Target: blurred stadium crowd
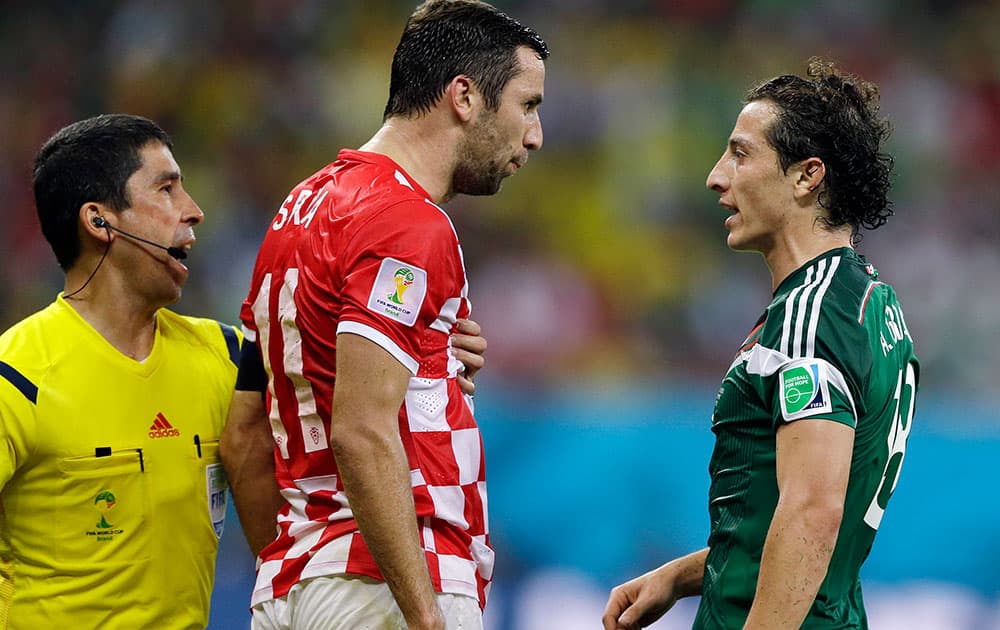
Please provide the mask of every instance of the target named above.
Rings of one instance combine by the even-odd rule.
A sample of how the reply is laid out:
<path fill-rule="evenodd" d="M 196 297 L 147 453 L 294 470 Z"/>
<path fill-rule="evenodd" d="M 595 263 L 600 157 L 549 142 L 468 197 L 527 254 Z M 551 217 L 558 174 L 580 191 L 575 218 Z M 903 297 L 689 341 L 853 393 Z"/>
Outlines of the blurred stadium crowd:
<path fill-rule="evenodd" d="M 723 370 L 770 297 L 769 275 L 756 255 L 731 253 L 725 246 L 724 213 L 703 181 L 727 140 L 746 87 L 775 74 L 804 71 L 807 57 L 825 55 L 879 84 L 895 131 L 889 148 L 896 158 L 895 217 L 859 245 L 901 296 L 921 360 L 925 418 L 944 431 L 917 434 L 897 502 L 868 567 L 877 581 L 940 579 L 972 590 L 899 585 L 869 606 L 880 628 L 1000 628 L 996 561 L 998 508 L 978 502 L 993 443 L 975 436 L 1000 429 L 993 359 L 1000 354 L 1000 198 L 994 161 L 1000 148 L 1000 2 L 961 0 L 496 0 L 496 4 L 539 30 L 551 47 L 543 109 L 545 146 L 496 198 L 458 198 L 447 206 L 463 241 L 474 312 L 491 344 L 482 386 L 483 425 L 491 455 L 491 521 L 505 566 L 494 596 L 492 629 L 551 628 L 551 608 L 581 617 L 559 628 L 593 627 L 612 583 L 702 543 L 710 434 L 702 423 Z M 337 149 L 362 145 L 380 124 L 392 52 L 413 0 L 0 0 L 0 196 L 5 205 L 0 241 L 0 328 L 46 305 L 61 288 L 62 277 L 37 225 L 30 187 L 32 157 L 44 140 L 63 124 L 105 111 L 150 116 L 172 134 L 188 188 L 207 214 L 188 264 L 193 272 L 178 311 L 236 322 L 262 232 L 292 185 L 334 159 Z M 234 526 L 223 540 L 213 628 L 241 627 L 252 564 Z M 617 521 L 567 530 L 566 523 L 589 522 L 593 497 L 609 497 Z M 545 579 L 554 566 L 570 567 L 583 586 Z M 684 627 L 694 610 L 688 604 L 658 628 Z M 615 452 L 615 464 L 601 470 L 579 465 Z M 623 412 L 620 401 L 637 387 L 647 393 Z M 948 549 L 929 544 L 946 527 L 954 541 Z M 686 391 L 687 399 L 660 397 L 659 387 Z M 547 398 L 570 389 L 584 397 Z"/>
<path fill-rule="evenodd" d="M 448 207 L 463 240 L 475 311 L 490 341 L 489 378 L 521 383 L 646 381 L 715 382 L 769 297 L 766 272 L 758 259 L 726 250 L 723 213 L 703 182 L 731 129 L 744 90 L 757 80 L 786 71 L 801 72 L 809 55 L 826 55 L 882 86 L 884 110 L 896 127 L 890 149 L 897 156 L 896 217 L 859 246 L 900 293 L 924 364 L 923 387 L 968 395 L 992 390 L 992 358 L 1000 353 L 1000 292 L 991 289 L 1000 275 L 1000 205 L 994 161 L 1000 141 L 1000 2 L 858 0 L 818 3 L 789 0 L 502 0 L 496 3 L 541 31 L 552 48 L 543 114 L 545 146 L 495 199 L 458 198 Z M 5 228 L 0 234 L 0 325 L 5 327 L 49 301 L 62 280 L 38 228 L 29 188 L 32 155 L 48 135 L 67 122 L 101 112 L 128 112 L 150 116 L 171 133 L 188 186 L 206 214 L 191 261 L 192 277 L 178 311 L 235 321 L 261 233 L 291 185 L 333 159 L 338 148 L 361 145 L 380 124 L 392 50 L 414 0 L 174 0 L 0 1 L 0 198 L 5 200 Z"/>

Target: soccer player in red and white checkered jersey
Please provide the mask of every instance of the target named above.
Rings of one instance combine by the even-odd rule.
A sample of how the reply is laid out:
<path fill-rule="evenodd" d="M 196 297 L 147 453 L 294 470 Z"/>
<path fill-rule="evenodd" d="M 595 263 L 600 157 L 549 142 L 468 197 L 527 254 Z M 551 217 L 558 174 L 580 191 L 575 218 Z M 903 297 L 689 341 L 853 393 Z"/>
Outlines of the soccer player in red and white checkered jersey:
<path fill-rule="evenodd" d="M 261 551 L 252 602 L 254 628 L 479 628 L 495 560 L 489 541 L 483 448 L 470 397 L 463 395 L 457 382 L 463 365 L 451 351 L 449 337 L 471 310 L 461 249 L 449 216 L 438 206 L 456 194 L 493 195 L 543 142 L 538 107 L 542 100 L 547 46 L 535 32 L 481 1 L 425 1 L 410 17 L 394 56 L 389 97 L 382 127 L 360 150 L 342 150 L 335 161 L 297 185 L 282 204 L 263 241 L 241 316 L 249 340 L 256 340 L 268 375 L 267 403 L 276 475 L 283 503 L 277 518 L 278 537 Z M 262 413 L 259 394 L 238 391 L 223 447 L 240 514 L 267 513 L 268 491 L 256 498 L 240 475 L 249 456 L 245 430 Z"/>

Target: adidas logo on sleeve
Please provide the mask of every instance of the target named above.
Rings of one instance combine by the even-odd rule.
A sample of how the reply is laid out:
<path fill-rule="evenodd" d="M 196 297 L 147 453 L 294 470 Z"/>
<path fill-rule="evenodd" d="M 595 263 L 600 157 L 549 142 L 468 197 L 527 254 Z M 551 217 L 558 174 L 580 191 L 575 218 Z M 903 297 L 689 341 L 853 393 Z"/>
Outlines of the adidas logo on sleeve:
<path fill-rule="evenodd" d="M 151 426 L 148 435 L 151 438 L 176 437 L 180 435 L 179 430 L 175 429 L 161 412 L 158 412 L 154 422 Z"/>

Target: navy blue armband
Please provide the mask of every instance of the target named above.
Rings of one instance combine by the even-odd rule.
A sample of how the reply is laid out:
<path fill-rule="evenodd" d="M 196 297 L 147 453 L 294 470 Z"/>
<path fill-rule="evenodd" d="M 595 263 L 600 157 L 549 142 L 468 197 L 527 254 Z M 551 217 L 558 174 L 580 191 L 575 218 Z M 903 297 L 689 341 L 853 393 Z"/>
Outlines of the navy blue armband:
<path fill-rule="evenodd" d="M 256 341 L 252 342 L 244 340 L 241 351 L 235 389 L 239 391 L 258 391 L 263 396 L 267 387 L 267 375 L 263 364 L 261 352 L 259 345 Z"/>

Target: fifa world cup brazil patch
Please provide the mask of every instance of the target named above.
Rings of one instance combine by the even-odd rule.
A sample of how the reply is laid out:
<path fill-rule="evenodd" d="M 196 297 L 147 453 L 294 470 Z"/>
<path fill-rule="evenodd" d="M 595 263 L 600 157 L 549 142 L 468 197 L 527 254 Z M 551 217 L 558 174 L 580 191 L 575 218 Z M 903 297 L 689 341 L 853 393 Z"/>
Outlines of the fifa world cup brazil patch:
<path fill-rule="evenodd" d="M 832 404 L 830 396 L 826 363 L 810 361 L 795 364 L 782 370 L 779 376 L 782 415 L 785 421 L 790 421 L 832 411 Z"/>
<path fill-rule="evenodd" d="M 372 311 L 408 326 L 413 326 L 418 316 L 427 291 L 427 272 L 422 269 L 392 258 L 386 258 L 382 261 L 366 306 Z"/>
<path fill-rule="evenodd" d="M 118 520 L 117 515 L 114 509 L 118 502 L 114 493 L 110 490 L 105 489 L 98 493 L 94 499 L 93 504 L 100 514 L 100 518 L 93 529 L 89 529 L 86 533 L 89 536 L 94 536 L 96 540 L 101 542 L 112 541 L 117 537 L 124 533 L 124 529 L 117 525 Z"/>

